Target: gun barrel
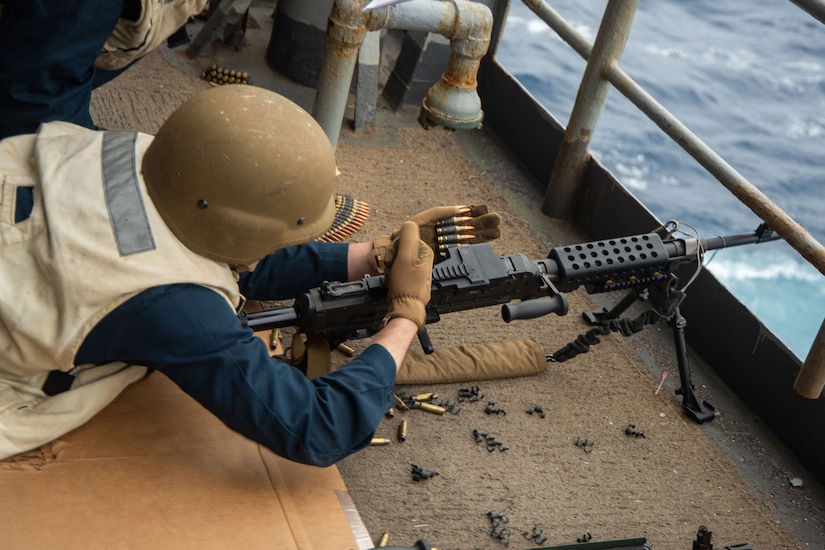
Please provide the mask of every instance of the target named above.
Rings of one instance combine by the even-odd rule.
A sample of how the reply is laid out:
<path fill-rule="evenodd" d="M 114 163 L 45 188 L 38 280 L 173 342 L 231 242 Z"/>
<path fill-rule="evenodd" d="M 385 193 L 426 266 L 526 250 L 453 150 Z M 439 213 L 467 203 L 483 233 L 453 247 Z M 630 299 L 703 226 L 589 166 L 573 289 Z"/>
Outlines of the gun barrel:
<path fill-rule="evenodd" d="M 764 242 L 773 241 L 781 238 L 778 234 L 772 233 L 769 235 L 762 235 L 755 232 L 739 234 L 724 236 L 718 236 L 710 238 L 701 239 L 703 250 L 712 250 L 749 244 L 758 244 Z"/>
<path fill-rule="evenodd" d="M 673 259 L 696 254 L 698 251 L 697 243 L 703 251 L 708 251 L 750 244 L 759 244 L 765 242 L 774 241 L 781 238 L 779 235 L 770 231 L 760 231 L 759 229 L 753 232 L 698 239 L 693 238 L 689 239 L 676 239 L 668 241 L 664 243 L 670 257 Z"/>
<path fill-rule="evenodd" d="M 299 317 L 294 307 L 286 307 L 273 310 L 247 314 L 245 325 L 254 331 L 265 330 L 275 328 L 283 328 L 298 325 Z"/>

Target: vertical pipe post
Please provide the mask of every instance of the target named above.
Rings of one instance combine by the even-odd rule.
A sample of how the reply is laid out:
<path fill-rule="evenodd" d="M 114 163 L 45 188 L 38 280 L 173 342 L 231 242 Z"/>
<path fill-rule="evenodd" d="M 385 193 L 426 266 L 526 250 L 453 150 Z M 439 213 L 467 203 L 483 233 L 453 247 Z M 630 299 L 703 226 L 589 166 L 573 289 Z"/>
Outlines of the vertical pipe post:
<path fill-rule="evenodd" d="M 357 60 L 358 51 L 366 36 L 368 15 L 362 12 L 368 0 L 334 1 L 329 20 L 326 49 L 322 62 L 317 89 L 312 111 L 312 115 L 327 134 L 333 147 L 336 146 Z"/>
<path fill-rule="evenodd" d="M 798 374 L 793 387 L 798 394 L 809 399 L 815 399 L 819 398 L 825 385 L 825 319 L 822 324 L 814 341 L 801 370 Z"/>
<path fill-rule="evenodd" d="M 607 4 L 577 96 L 543 201 L 542 212 L 551 217 L 568 219 L 572 212 L 574 198 L 589 158 L 588 147 L 611 86 L 605 75 L 606 69 L 617 64 L 626 43 L 639 0 L 610 0 Z"/>

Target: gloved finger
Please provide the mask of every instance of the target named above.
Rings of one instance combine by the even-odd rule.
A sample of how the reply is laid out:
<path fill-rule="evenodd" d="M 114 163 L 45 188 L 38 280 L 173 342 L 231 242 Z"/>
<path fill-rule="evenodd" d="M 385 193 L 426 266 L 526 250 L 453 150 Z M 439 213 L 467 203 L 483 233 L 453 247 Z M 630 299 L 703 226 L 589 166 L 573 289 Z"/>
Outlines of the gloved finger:
<path fill-rule="evenodd" d="M 454 225 L 442 225 L 440 224 L 435 227 L 435 239 L 437 243 L 460 244 L 470 244 L 478 242 L 484 242 L 496 239 L 500 237 L 500 216 L 496 213 L 491 213 Z M 424 228 L 422 228 L 422 238 L 426 241 Z"/>
<path fill-rule="evenodd" d="M 478 217 L 488 213 L 488 207 L 485 205 L 471 205 L 473 206 L 464 207 L 470 209 L 466 212 L 462 212 L 462 215 L 465 215 L 473 217 Z"/>
<path fill-rule="evenodd" d="M 470 210 L 457 216 L 440 219 L 434 222 L 436 227 L 446 227 L 471 225 L 475 226 L 490 225 L 497 225 L 500 221 L 500 216 L 496 213 L 491 214 L 486 212 L 487 208 L 485 205 L 481 207 L 468 207 Z M 474 209 L 482 208 L 484 213 L 473 215 Z"/>
<path fill-rule="evenodd" d="M 395 258 L 403 262 L 407 265 L 417 268 L 423 266 L 432 259 L 433 253 L 427 245 L 420 240 L 420 230 L 418 224 L 411 221 L 406 221 L 401 227 L 399 231 L 399 236 L 397 240 L 397 249 Z"/>
<path fill-rule="evenodd" d="M 499 228 L 500 222 L 500 215 L 497 213 L 489 213 L 479 217 L 467 219 L 457 218 L 452 218 L 450 222 L 440 222 L 435 225 L 435 230 L 437 235 L 457 234 L 480 234 L 483 230 Z"/>
<path fill-rule="evenodd" d="M 434 223 L 453 223 L 453 218 L 462 219 L 469 219 L 489 213 L 486 205 L 456 205 L 454 206 L 444 206 L 434 207 L 418 213 L 408 219 L 422 225 Z"/>
<path fill-rule="evenodd" d="M 425 210 L 414 215 L 409 220 L 421 225 L 429 224 L 438 222 L 440 220 L 458 216 L 465 212 L 469 212 L 468 207 L 462 206 L 440 206 Z"/>
<path fill-rule="evenodd" d="M 401 228 L 394 233 L 395 238 L 384 254 L 383 259 L 385 268 L 390 269 L 395 262 L 398 257 L 403 261 L 410 258 L 413 244 L 417 245 L 420 240 L 420 229 L 417 223 L 411 221 L 407 221 L 402 224 Z"/>
<path fill-rule="evenodd" d="M 501 219 L 499 213 L 493 212 L 495 213 L 486 213 L 482 215 L 475 216 L 467 223 L 477 229 L 484 229 L 498 227 L 500 224 Z"/>

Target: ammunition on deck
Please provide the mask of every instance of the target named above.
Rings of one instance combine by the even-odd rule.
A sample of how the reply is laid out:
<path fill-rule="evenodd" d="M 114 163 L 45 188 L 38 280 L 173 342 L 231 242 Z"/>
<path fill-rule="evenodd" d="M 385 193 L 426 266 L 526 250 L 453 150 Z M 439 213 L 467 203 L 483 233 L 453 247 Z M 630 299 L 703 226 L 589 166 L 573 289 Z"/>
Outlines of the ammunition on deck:
<path fill-rule="evenodd" d="M 446 410 L 444 407 L 433 405 L 429 403 L 423 402 L 417 402 L 414 407 L 430 413 L 442 415 Z"/>
<path fill-rule="evenodd" d="M 280 329 L 276 328 L 271 331 L 270 338 L 270 348 L 274 350 L 277 348 L 282 338 L 281 334 Z"/>
<path fill-rule="evenodd" d="M 398 440 L 402 442 L 406 441 L 407 435 L 407 429 L 408 423 L 406 419 L 401 421 L 398 430 Z"/>
<path fill-rule="evenodd" d="M 397 408 L 402 411 L 408 410 L 409 408 L 406 404 L 398 395 L 394 394 L 394 400 Z"/>
<path fill-rule="evenodd" d="M 343 353 L 349 357 L 353 357 L 355 354 L 355 349 L 347 344 L 341 343 L 335 348 L 339 351 Z"/>
<path fill-rule="evenodd" d="M 395 409 L 392 407 L 390 407 L 385 414 L 385 417 L 388 418 L 394 418 L 395 414 Z"/>
<path fill-rule="evenodd" d="M 424 393 L 413 396 L 413 400 L 422 402 L 431 401 L 439 396 L 435 393 L 430 392 L 428 393 Z"/>
<path fill-rule="evenodd" d="M 387 544 L 389 540 L 389 534 L 388 532 L 384 532 L 380 538 L 378 543 L 375 547 L 385 547 Z"/>
<path fill-rule="evenodd" d="M 377 437 L 371 439 L 370 446 L 383 446 L 391 444 L 391 440 L 386 438 L 377 438 Z"/>

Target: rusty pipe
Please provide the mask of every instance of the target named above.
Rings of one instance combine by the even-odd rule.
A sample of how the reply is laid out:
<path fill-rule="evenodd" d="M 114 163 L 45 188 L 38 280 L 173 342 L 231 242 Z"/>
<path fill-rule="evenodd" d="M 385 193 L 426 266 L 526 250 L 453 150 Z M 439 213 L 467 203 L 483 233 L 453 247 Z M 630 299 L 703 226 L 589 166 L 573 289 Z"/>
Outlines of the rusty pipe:
<path fill-rule="evenodd" d="M 451 41 L 451 53 L 448 65 L 440 81 L 433 86 L 422 103 L 421 123 L 426 128 L 437 125 L 460 129 L 477 127 L 483 118 L 476 80 L 481 58 L 485 55 L 489 46 L 492 29 L 492 13 L 487 6 L 465 0 L 415 0 L 372 10 L 364 11 L 367 0 L 335 0 L 330 14 L 327 33 L 327 44 L 321 67 L 318 86 L 312 112 L 334 146 L 338 139 L 360 47 L 367 32 L 388 28 L 441 33 Z"/>

